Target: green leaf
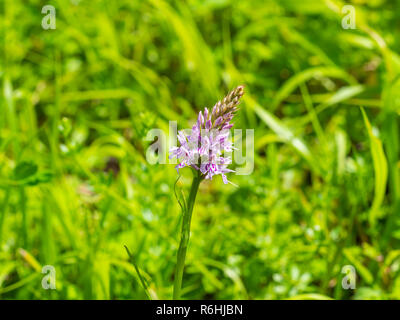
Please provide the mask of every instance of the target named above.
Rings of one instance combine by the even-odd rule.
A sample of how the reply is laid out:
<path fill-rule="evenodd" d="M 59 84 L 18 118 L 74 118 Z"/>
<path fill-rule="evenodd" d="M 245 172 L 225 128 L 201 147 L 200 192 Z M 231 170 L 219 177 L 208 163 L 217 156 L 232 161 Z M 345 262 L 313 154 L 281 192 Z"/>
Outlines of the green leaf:
<path fill-rule="evenodd" d="M 276 94 L 274 99 L 272 103 L 271 109 L 274 110 L 296 89 L 299 85 L 313 78 L 323 77 L 327 77 L 338 78 L 344 80 L 352 85 L 356 85 L 356 81 L 349 74 L 343 70 L 335 67 L 317 67 L 304 70 L 298 73 L 285 82 L 278 92 Z"/>
<path fill-rule="evenodd" d="M 23 161 L 16 166 L 14 170 L 14 179 L 17 180 L 25 180 L 31 177 L 37 173 L 38 168 L 36 164 L 32 162 L 29 162 Z"/>
<path fill-rule="evenodd" d="M 38 167 L 34 162 L 23 161 L 17 165 L 13 172 L 13 180 L 18 182 L 18 185 L 23 186 L 23 185 L 34 186 L 43 183 L 50 182 L 53 177 L 53 173 L 47 170 L 42 171 L 38 171 Z"/>
<path fill-rule="evenodd" d="M 324 102 L 322 104 L 323 108 L 334 105 L 347 100 L 363 92 L 365 88 L 364 87 L 364 86 L 359 85 L 355 85 L 353 86 L 348 86 L 340 88 L 340 89 L 331 96 Z"/>
<path fill-rule="evenodd" d="M 26 181 L 26 184 L 30 186 L 39 185 L 37 184 L 46 183 L 50 181 L 51 181 L 54 175 L 52 172 L 48 171 L 41 171 L 43 172 L 39 172 L 34 176 Z"/>
<path fill-rule="evenodd" d="M 362 113 L 367 130 L 369 135 L 371 152 L 372 156 L 375 175 L 375 192 L 373 202 L 370 211 L 369 216 L 369 220 L 372 226 L 376 221 L 379 216 L 379 210 L 383 202 L 385 196 L 388 174 L 388 167 L 386 157 L 383 149 L 381 140 L 375 136 L 372 130 L 372 127 L 365 112 L 363 108 L 361 108 Z"/>

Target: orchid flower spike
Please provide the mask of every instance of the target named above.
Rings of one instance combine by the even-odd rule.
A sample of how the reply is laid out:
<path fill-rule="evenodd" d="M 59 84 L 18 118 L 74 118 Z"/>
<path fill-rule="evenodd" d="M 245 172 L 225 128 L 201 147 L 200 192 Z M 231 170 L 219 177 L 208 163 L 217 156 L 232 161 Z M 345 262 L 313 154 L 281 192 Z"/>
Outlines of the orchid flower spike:
<path fill-rule="evenodd" d="M 216 103 L 210 112 L 206 107 L 202 113 L 200 110 L 197 121 L 192 128 L 190 135 L 186 135 L 183 131 L 178 131 L 178 138 L 180 146 L 171 148 L 169 158 L 177 158 L 180 162 L 176 167 L 179 173 L 179 169 L 188 166 L 200 172 L 202 178 L 211 180 L 216 175 L 221 175 L 224 183 L 228 183 L 226 173 L 234 171 L 227 168 L 232 161 L 230 156 L 224 157 L 224 152 L 231 152 L 233 148 L 232 143 L 229 138 L 229 131 L 233 126 L 231 122 L 238 108 L 240 100 L 244 93 L 244 86 L 239 86 L 232 91 L 222 100 Z"/>

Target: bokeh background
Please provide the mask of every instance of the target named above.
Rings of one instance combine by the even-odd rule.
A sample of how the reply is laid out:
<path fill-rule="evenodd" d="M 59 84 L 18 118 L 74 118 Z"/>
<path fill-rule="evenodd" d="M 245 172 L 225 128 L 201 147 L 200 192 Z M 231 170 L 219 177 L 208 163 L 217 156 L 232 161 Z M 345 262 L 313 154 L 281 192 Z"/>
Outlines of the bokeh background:
<path fill-rule="evenodd" d="M 0 0 L 0 54 L 0 299 L 147 299 L 124 245 L 129 248 L 149 286 L 153 298 L 171 299 L 181 213 L 173 192 L 177 174 L 172 164 L 150 165 L 145 155 L 152 142 L 145 139 L 151 128 L 168 129 L 168 121 L 177 120 L 180 128 L 190 128 L 199 110 L 211 106 L 239 83 L 246 85 L 246 93 L 234 127 L 255 130 L 254 172 L 247 176 L 230 175 L 229 179 L 239 186 L 224 185 L 219 177 L 201 185 L 192 221 L 192 235 L 185 269 L 183 298 L 208 299 L 400 299 L 400 193 L 399 160 L 400 63 L 399 52 L 400 2 L 393 0 L 362 0 L 343 2 L 332 0 L 278 0 L 261 1 L 199 0 L 177 1 L 155 0 L 57 0 L 42 1 Z M 41 9 L 46 3 L 56 7 L 56 30 L 43 30 Z M 356 29 L 342 29 L 342 7 L 350 3 L 356 8 Z M 357 272 L 356 289 L 342 289 L 342 267 L 352 265 Z M 41 283 L 45 264 L 56 268 L 56 290 L 44 290 Z M 192 174 L 187 168 L 177 184 L 178 189 L 188 193 Z"/>

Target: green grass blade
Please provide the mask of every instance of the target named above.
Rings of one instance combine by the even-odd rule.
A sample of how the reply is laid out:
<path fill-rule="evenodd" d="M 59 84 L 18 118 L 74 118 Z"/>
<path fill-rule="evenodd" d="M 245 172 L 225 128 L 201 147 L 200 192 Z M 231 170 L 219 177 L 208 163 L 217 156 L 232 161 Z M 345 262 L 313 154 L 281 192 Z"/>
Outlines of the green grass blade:
<path fill-rule="evenodd" d="M 361 108 L 362 113 L 365 125 L 367 129 L 370 141 L 370 146 L 374 169 L 375 177 L 375 192 L 373 202 L 370 210 L 369 219 L 370 222 L 373 226 L 376 222 L 376 221 L 379 216 L 379 210 L 383 202 L 385 196 L 388 174 L 388 167 L 386 157 L 383 149 L 381 140 L 374 135 L 371 125 L 365 112 L 363 108 Z"/>

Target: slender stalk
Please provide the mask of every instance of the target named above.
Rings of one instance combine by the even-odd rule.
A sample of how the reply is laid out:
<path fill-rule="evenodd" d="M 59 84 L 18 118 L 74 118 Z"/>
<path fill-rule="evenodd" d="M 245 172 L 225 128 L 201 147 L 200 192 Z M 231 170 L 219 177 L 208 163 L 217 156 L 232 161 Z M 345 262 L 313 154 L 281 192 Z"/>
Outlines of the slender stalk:
<path fill-rule="evenodd" d="M 10 188 L 7 188 L 5 192 L 5 196 L 2 204 L 0 210 L 0 247 L 1 249 L 1 245 L 3 233 L 3 228 L 4 220 L 5 216 L 9 201 L 11 190 L 10 192 Z"/>
<path fill-rule="evenodd" d="M 177 264 L 175 272 L 174 286 L 173 295 L 173 299 L 176 300 L 180 298 L 180 293 L 182 285 L 183 272 L 184 268 L 187 248 L 189 242 L 190 234 L 190 228 L 193 209 L 199 185 L 202 179 L 200 175 L 196 172 L 194 175 L 190 192 L 189 197 L 187 203 L 187 210 L 184 211 L 183 216 L 182 226 L 181 233 L 181 238 L 177 256 Z"/>

